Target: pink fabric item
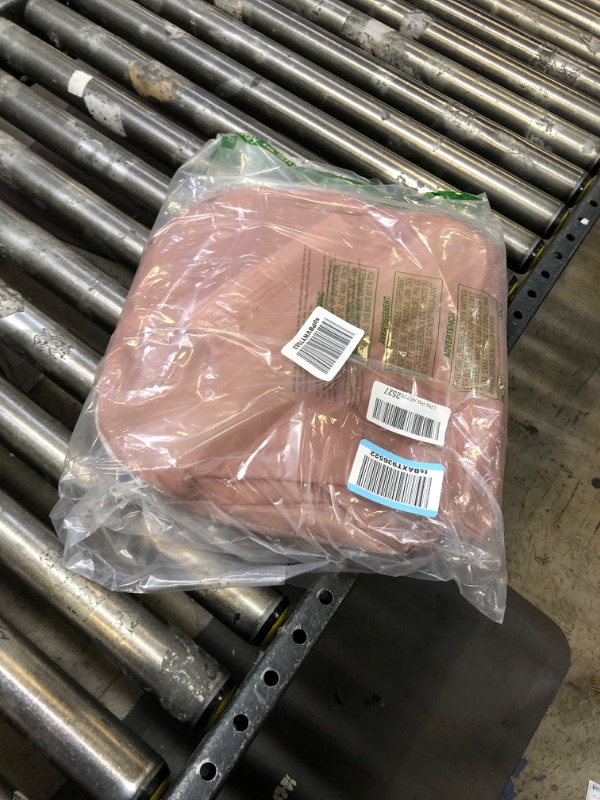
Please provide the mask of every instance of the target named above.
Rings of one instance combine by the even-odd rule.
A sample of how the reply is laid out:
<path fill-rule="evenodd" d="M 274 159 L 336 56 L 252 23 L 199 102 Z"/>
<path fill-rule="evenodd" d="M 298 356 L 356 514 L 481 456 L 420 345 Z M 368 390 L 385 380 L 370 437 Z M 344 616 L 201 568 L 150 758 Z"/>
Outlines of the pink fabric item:
<path fill-rule="evenodd" d="M 460 219 L 429 207 L 367 204 L 350 195 L 319 190 L 289 191 L 272 187 L 242 187 L 210 197 L 158 229 L 147 248 L 98 380 L 97 426 L 109 449 L 128 470 L 196 512 L 236 523 L 270 537 L 302 537 L 317 550 L 324 543 L 357 552 L 393 555 L 449 535 L 473 543 L 488 537 L 501 491 L 507 411 L 502 397 L 506 371 L 505 333 L 498 321 L 506 302 L 502 249 Z M 438 517 L 430 518 L 394 510 L 352 493 L 346 486 L 357 447 L 363 438 L 403 458 L 443 464 L 446 469 Z M 369 330 L 358 351 L 370 360 L 351 359 L 329 385 L 317 380 L 283 356 L 279 349 L 296 334 L 319 300 L 340 317 L 349 308 L 352 322 Z M 452 413 L 444 447 L 417 442 L 365 420 L 374 379 L 450 407 Z M 391 364 L 406 370 L 402 373 L 385 368 Z"/>

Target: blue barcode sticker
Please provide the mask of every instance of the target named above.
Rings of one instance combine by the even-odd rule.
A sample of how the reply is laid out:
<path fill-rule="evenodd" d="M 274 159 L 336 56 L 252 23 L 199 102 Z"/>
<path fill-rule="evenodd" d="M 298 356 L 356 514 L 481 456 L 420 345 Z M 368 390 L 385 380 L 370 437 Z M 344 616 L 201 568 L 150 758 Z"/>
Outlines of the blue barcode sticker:
<path fill-rule="evenodd" d="M 394 509 L 434 518 L 438 512 L 444 475 L 444 465 L 419 462 L 404 459 L 363 439 L 360 443 L 352 467 L 347 486 L 354 493 Z"/>

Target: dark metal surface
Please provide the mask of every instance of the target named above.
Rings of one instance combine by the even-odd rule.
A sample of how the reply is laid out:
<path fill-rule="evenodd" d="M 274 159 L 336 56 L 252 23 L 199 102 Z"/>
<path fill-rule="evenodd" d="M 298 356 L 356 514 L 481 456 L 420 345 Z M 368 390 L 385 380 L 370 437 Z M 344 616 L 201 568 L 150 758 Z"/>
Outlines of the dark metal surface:
<path fill-rule="evenodd" d="M 555 236 L 544 248 L 534 266 L 528 274 L 510 304 L 507 321 L 509 349 L 515 344 L 561 275 L 576 251 L 600 217 L 600 177 L 596 177 L 588 190 L 571 212 L 564 224 Z"/>
<path fill-rule="evenodd" d="M 413 0 L 413 5 L 462 30 L 528 65 L 538 72 L 553 78 L 557 81 L 597 100 L 600 99 L 600 70 L 580 58 L 560 49 L 549 47 L 536 30 L 532 31 L 533 35 L 524 33 L 510 23 L 499 21 L 494 15 L 479 11 L 463 0 Z"/>
<path fill-rule="evenodd" d="M 244 23 L 308 58 L 383 101 L 495 163 L 548 193 L 567 202 L 577 196 L 589 179 L 588 173 L 464 106 L 448 99 L 442 93 L 432 89 L 378 60 L 271 0 L 244 0 L 238 15 Z M 213 0 L 214 5 L 226 12 L 233 8 L 224 0 Z M 191 7 L 187 17 L 191 31 L 196 15 Z M 271 77 L 276 81 L 280 70 L 278 65 L 273 68 Z M 170 16 L 172 3 L 168 3 L 168 12 Z"/>
<path fill-rule="evenodd" d="M 66 449 L 70 436 L 68 429 L 56 419 L 38 407 L 35 403 L 0 376 L 0 442 L 23 461 L 31 466 L 51 483 L 57 484 L 61 476 Z"/>
<path fill-rule="evenodd" d="M 55 764 L 60 770 L 78 783 L 95 800 L 150 800 L 166 776 L 166 766 L 161 758 L 142 741 L 65 674 L 4 620 L 0 618 L 0 707 L 4 716 Z"/>
<path fill-rule="evenodd" d="M 600 131 L 600 116 L 594 119 L 592 128 L 586 131 L 514 93 L 442 55 L 408 38 L 403 37 L 395 30 L 338 0 L 279 0 L 281 4 L 332 32 L 341 36 L 384 62 L 441 91 L 445 94 L 560 155 L 571 162 L 592 170 L 599 160 L 599 139 L 592 134 L 594 130 Z"/>
<path fill-rule="evenodd" d="M 476 192 L 478 187 L 484 186 L 494 209 L 543 236 L 564 216 L 565 206 L 516 176 L 500 168 L 378 100 L 270 39 L 198 0 L 161 0 L 161 13 L 200 39 L 286 88 L 380 142 L 390 149 L 431 171 L 464 191 Z M 188 44 L 191 57 L 199 46 L 192 37 L 178 36 L 178 45 Z M 155 0 L 142 0 L 141 4 L 151 6 Z"/>
<path fill-rule="evenodd" d="M 266 718 L 289 684 L 307 655 L 323 633 L 326 627 L 354 584 L 356 577 L 347 573 L 334 576 L 326 575 L 316 580 L 313 588 L 306 593 L 294 611 L 238 690 L 219 722 L 208 734 L 190 759 L 185 770 L 175 782 L 166 797 L 170 800 L 207 800 L 216 796 L 220 786 L 230 773 L 236 762 L 249 745 Z"/>

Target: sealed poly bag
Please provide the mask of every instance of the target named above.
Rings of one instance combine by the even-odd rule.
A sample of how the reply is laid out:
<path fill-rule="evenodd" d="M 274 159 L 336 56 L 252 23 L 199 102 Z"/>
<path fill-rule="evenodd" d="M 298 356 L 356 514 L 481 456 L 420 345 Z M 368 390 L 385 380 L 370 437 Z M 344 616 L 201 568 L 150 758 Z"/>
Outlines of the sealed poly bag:
<path fill-rule="evenodd" d="M 280 582 L 311 570 L 355 570 L 456 581 L 464 596 L 492 619 L 502 620 L 506 592 L 501 495 L 506 433 L 506 273 L 501 228 L 485 200 L 464 195 L 417 196 L 397 186 L 374 185 L 308 162 L 296 165 L 253 136 L 220 135 L 178 171 L 147 246 L 123 312 L 73 436 L 53 517 L 69 567 L 112 589 L 141 591 Z"/>

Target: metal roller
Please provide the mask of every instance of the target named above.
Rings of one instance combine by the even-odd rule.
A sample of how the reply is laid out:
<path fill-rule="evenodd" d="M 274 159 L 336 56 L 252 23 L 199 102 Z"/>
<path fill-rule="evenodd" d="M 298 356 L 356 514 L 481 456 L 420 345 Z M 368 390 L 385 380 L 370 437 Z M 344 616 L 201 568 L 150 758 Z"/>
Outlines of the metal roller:
<path fill-rule="evenodd" d="M 19 537 L 34 536 L 50 554 L 32 562 L 32 569 L 27 569 L 27 562 L 21 563 L 26 554 L 10 556 L 9 548 L 13 537 L 2 526 L 10 524 L 10 515 L 4 512 L 4 519 L 0 519 L 0 556 L 11 570 L 23 570 L 28 574 L 18 574 L 34 591 L 43 591 L 51 603 L 86 635 L 95 637 L 110 655 L 141 683 L 172 704 L 173 710 L 191 720 L 198 716 L 199 696 L 213 698 L 214 692 L 207 691 L 207 681 L 192 642 L 181 645 L 181 636 L 160 628 L 143 608 L 139 612 L 139 622 L 130 628 L 106 624 L 106 615 L 121 610 L 131 616 L 139 605 L 125 595 L 116 595 L 63 568 L 58 562 L 61 550 L 55 537 L 26 517 Z M 0 442 L 55 485 L 61 476 L 70 434 L 67 428 L 0 377 Z M 265 587 L 232 587 L 213 590 L 199 590 L 188 593 L 200 604 L 243 639 L 255 645 L 265 645 L 285 618 L 289 600 L 276 589 Z M 225 676 L 206 654 L 202 654 L 206 667 L 205 674 L 216 675 L 213 682 L 228 687 Z M 129 660 L 124 663 L 120 655 L 121 643 L 106 632 L 126 630 L 129 637 L 127 649 Z M 180 672 L 174 686 L 169 685 L 174 675 L 164 673 L 162 665 L 179 663 Z M 180 650 L 170 658 L 156 658 L 161 652 L 161 634 L 163 651 L 168 644 L 173 651 Z M 37 575 L 49 562 L 54 566 L 49 576 Z M 0 492 L 0 507 L 9 507 L 9 500 Z M 48 580 L 55 580 L 58 575 L 61 581 L 54 587 L 45 585 Z M 222 689 L 216 696 L 218 705 L 226 696 Z M 214 702 L 208 705 L 209 715 L 215 711 Z M 67 595 L 69 611 L 61 605 Z M 20 515 L 13 509 L 13 520 Z M 95 617 L 90 619 L 90 607 Z"/>
<path fill-rule="evenodd" d="M 600 65 L 600 39 L 595 36 L 568 22 L 520 0 L 472 0 L 473 5 L 486 10 L 498 17 L 507 20 L 522 30 L 527 31 L 551 44 L 569 52 L 596 66 Z"/>
<path fill-rule="evenodd" d="M 187 13 L 183 4 L 163 3 L 163 12 L 191 16 L 196 23 L 195 27 L 214 43 L 224 41 L 230 53 L 241 55 L 235 47 L 235 31 L 243 34 L 244 56 L 260 50 L 260 68 L 270 68 L 281 76 L 285 72 L 295 90 L 303 89 L 315 103 L 326 99 L 328 107 L 353 119 L 360 128 L 391 142 L 401 142 L 400 146 L 443 178 L 458 182 L 460 189 L 477 192 L 485 188 L 495 208 L 510 217 L 516 217 L 529 228 L 544 236 L 565 213 L 564 206 L 520 179 L 480 158 L 376 101 L 307 61 L 205 6 L 193 7 Z M 103 179 L 114 189 L 124 191 L 132 199 L 143 198 L 145 206 L 157 213 L 169 188 L 167 178 L 105 137 L 78 121 L 7 74 L 0 71 L 0 110 L 6 119 L 91 175 Z"/>
<path fill-rule="evenodd" d="M 574 0 L 530 0 L 531 4 L 596 36 L 600 36 L 600 4 L 599 0 L 585 0 L 585 4 Z"/>
<path fill-rule="evenodd" d="M 590 159 L 598 163 L 600 140 L 591 133 L 539 108 L 539 106 L 515 94 L 453 61 L 401 35 L 393 29 L 338 0 L 279 0 L 280 4 L 316 23 L 323 28 L 341 36 L 381 60 L 440 91 L 544 147 L 583 167 L 590 167 Z M 600 130 L 600 118 L 593 127 Z"/>
<path fill-rule="evenodd" d="M 527 64 L 542 75 L 546 75 L 595 99 L 600 99 L 600 70 L 580 58 L 563 50 L 550 48 L 540 37 L 524 33 L 513 25 L 500 22 L 492 15 L 475 9 L 468 3 L 461 0 L 413 0 L 413 4 L 422 10 L 430 13 L 482 41 Z"/>
<path fill-rule="evenodd" d="M 80 400 L 84 400 L 93 381 L 99 356 L 66 329 L 50 317 L 39 311 L 18 292 L 0 279 L 0 340 L 11 349 L 31 363 Z"/>
<path fill-rule="evenodd" d="M 168 770 L 162 758 L 47 658 L 13 627 L 0 617 L 0 710 L 10 723 L 32 742 L 63 774 L 77 783 L 91 799 L 103 800 L 157 800 L 165 789 Z"/>
<path fill-rule="evenodd" d="M 414 40 L 458 62 L 504 87 L 542 107 L 596 134 L 600 133 L 600 104 L 581 93 L 573 90 L 506 55 L 499 50 L 475 39 L 400 0 L 379 0 L 375 3 L 370 0 L 348 0 L 352 6 L 399 30 L 403 36 Z"/>
<path fill-rule="evenodd" d="M 4 20 L 0 24 L 0 59 L 7 65 L 53 92 L 80 110 L 88 114 L 98 123 L 138 145 L 155 158 L 176 168 L 193 156 L 203 144 L 202 140 L 129 93 L 116 87 L 100 76 L 92 75 L 81 70 L 81 65 L 17 25 Z"/>
<path fill-rule="evenodd" d="M 166 176 L 102 134 L 78 120 L 10 75 L 0 70 L 0 116 L 88 174 L 99 179 L 107 186 L 156 214 L 161 206 L 167 191 L 169 180 Z"/>
<path fill-rule="evenodd" d="M 204 724 L 220 713 L 226 704 L 232 689 L 230 677 L 211 656 L 200 649 L 191 639 L 172 628 L 148 609 L 126 594 L 111 592 L 63 566 L 61 562 L 63 548 L 57 538 L 43 525 L 0 490 L 0 563 L 33 592 L 38 594 L 80 632 L 99 646 L 108 657 L 143 687 L 157 696 L 164 708 L 177 719 L 195 726 Z"/>
<path fill-rule="evenodd" d="M 70 434 L 66 427 L 56 419 L 40 408 L 26 396 L 13 387 L 10 383 L 0 376 L 0 440 L 8 450 L 16 455 L 50 482 L 57 484 L 61 476 Z"/>
<path fill-rule="evenodd" d="M 255 120 L 228 103 L 218 100 L 207 91 L 172 71 L 165 71 L 161 65 L 146 56 L 130 67 L 129 60 L 137 58 L 138 52 L 129 47 L 128 59 L 123 63 L 125 79 L 120 81 L 134 90 L 137 94 L 170 113 L 183 119 L 203 135 L 211 136 L 224 130 L 241 130 L 266 139 L 276 147 L 295 155 L 309 156 L 309 152 L 274 130 L 263 125 L 258 125 Z M 84 98 L 88 96 L 83 85 L 88 79 L 85 71 L 75 70 L 78 74 L 70 77 L 71 95 L 83 91 Z M 11 23 L 0 24 L 0 51 L 4 46 L 4 37 L 10 38 L 12 31 Z M 67 10 L 56 2 L 51 7 L 51 16 Z M 9 50 L 10 54 L 1 56 L 12 66 L 17 59 L 13 58 L 14 47 Z M 42 26 L 43 33 L 47 33 L 49 29 Z M 29 17 L 30 9 L 26 6 L 26 13 Z M 74 18 L 83 21 L 76 14 Z"/>
<path fill-rule="evenodd" d="M 0 200 L 0 255 L 16 263 L 28 274 L 103 327 L 110 330 L 116 326 L 126 295 L 126 289 L 85 259 L 81 254 L 17 212 Z"/>
<path fill-rule="evenodd" d="M 250 644 L 260 646 L 268 643 L 287 616 L 289 600 L 277 590 L 267 587 L 244 587 L 240 590 L 235 587 L 206 590 L 196 590 L 187 593 L 192 597 L 213 615 Z"/>
<path fill-rule="evenodd" d="M 262 32 L 384 101 L 486 158 L 554 196 L 566 202 L 576 198 L 589 179 L 588 173 L 463 106 L 447 99 L 440 93 L 417 82 L 358 50 L 354 47 L 270 0 L 245 0 L 240 12 L 243 22 Z M 226 12 L 230 7 L 225 0 L 211 0 Z M 190 23 L 194 19 L 190 8 Z"/>
<path fill-rule="evenodd" d="M 59 41 L 74 54 L 87 60 L 113 78 L 160 104 L 166 109 L 198 124 L 202 110 L 194 100 L 198 90 L 196 84 L 147 55 L 153 49 L 162 55 L 180 53 L 179 38 L 169 37 L 165 30 L 165 22 L 133 3 L 85 5 L 85 13 L 103 19 L 114 18 L 115 35 L 52 0 L 30 0 L 26 7 L 26 19 L 30 24 Z M 190 74 L 196 75 L 203 85 L 209 84 L 222 96 L 233 97 L 241 105 L 245 97 L 251 99 L 253 112 L 277 124 L 287 124 L 288 129 L 311 139 L 315 145 L 327 145 L 330 151 L 356 168 L 385 180 L 404 183 L 416 189 L 447 189 L 444 183 L 296 98 L 208 47 L 196 42 L 195 63 L 187 53 L 185 70 L 191 64 Z M 272 131 L 255 123 L 253 131 L 241 125 L 229 129 L 253 132 L 279 147 Z M 145 51 L 137 50 L 115 34 L 124 32 L 142 43 Z M 217 132 L 211 127 L 206 133 L 212 134 Z"/>
<path fill-rule="evenodd" d="M 197 0 L 162 0 L 161 11 L 165 17 L 180 24 L 201 40 L 225 52 L 237 61 L 257 69 L 260 74 L 273 79 L 280 85 L 320 107 L 337 118 L 349 122 L 354 128 L 379 140 L 389 148 L 425 167 L 441 178 L 450 181 L 465 191 L 477 192 L 485 189 L 494 209 L 544 236 L 567 211 L 563 204 L 534 188 L 521 179 L 503 170 L 379 101 L 263 35 Z M 189 46 L 191 58 L 198 43 L 194 38 L 181 36 L 177 40 L 180 47 Z M 154 0 L 141 0 L 140 5 L 151 5 Z"/>
<path fill-rule="evenodd" d="M 141 74 L 163 86 L 165 81 L 176 90 L 184 84 L 194 90 L 194 85 L 113 35 L 52 0 L 30 0 L 26 9 L 28 21 L 67 46 L 81 57 L 109 73 L 114 78 L 133 86 L 137 85 Z M 450 191 L 453 187 L 437 179 L 339 123 L 298 100 L 292 95 L 274 87 L 279 110 L 283 115 L 292 117 L 297 127 L 310 128 L 316 143 L 322 139 L 329 141 L 334 156 L 346 156 L 350 164 L 364 174 L 390 182 L 399 182 L 423 188 L 437 186 Z M 523 269 L 539 251 L 540 241 L 535 235 L 510 220 L 502 219 L 504 234 L 510 265 L 517 270 Z M 257 76 L 247 86 L 267 115 L 274 111 L 274 94 L 265 92 L 266 83 Z M 146 21 L 149 13 L 134 4 L 125 6 L 124 2 L 113 10 L 120 16 L 121 10 L 126 10 L 124 22 L 137 31 L 141 16 Z M 221 91 L 228 92 L 231 88 L 232 75 L 225 68 L 220 83 Z M 235 63 L 216 52 L 217 62 L 222 64 Z M 192 60 L 193 69 L 200 70 L 202 78 L 206 73 Z M 199 56 L 210 49 L 199 45 Z M 241 91 L 238 83 L 234 82 L 238 99 Z M 150 26 L 146 23 L 145 38 L 149 36 Z M 164 22 L 159 24 L 159 35 L 163 32 Z"/>
<path fill-rule="evenodd" d="M 0 130 L 0 180 L 30 198 L 33 203 L 57 215 L 76 230 L 87 240 L 104 251 L 108 251 L 114 258 L 135 267 L 138 263 L 149 232 L 146 228 L 93 193 L 81 184 L 47 162 L 24 145 Z"/>

